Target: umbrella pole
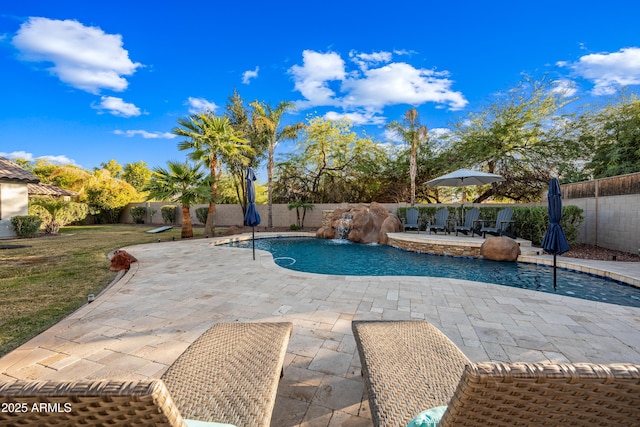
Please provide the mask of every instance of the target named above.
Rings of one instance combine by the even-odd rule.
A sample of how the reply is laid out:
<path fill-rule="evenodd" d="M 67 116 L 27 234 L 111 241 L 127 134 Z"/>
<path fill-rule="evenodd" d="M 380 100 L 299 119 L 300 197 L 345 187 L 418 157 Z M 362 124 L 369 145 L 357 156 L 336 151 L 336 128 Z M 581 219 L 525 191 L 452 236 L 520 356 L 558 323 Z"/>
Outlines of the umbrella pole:
<path fill-rule="evenodd" d="M 253 260 L 255 260 L 255 227 L 252 227 L 252 242 L 253 256 Z"/>
<path fill-rule="evenodd" d="M 556 255 L 554 252 L 553 261 L 553 277 L 554 291 L 557 290 L 557 277 L 556 272 L 557 274 L 556 267 L 557 269 L 556 259 Z"/>

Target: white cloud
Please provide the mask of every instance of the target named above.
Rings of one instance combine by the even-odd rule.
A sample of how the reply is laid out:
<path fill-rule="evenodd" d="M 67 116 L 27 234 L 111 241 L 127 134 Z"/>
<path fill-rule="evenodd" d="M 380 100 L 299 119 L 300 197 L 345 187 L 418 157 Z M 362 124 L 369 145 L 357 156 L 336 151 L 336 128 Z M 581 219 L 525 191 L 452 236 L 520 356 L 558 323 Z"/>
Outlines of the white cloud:
<path fill-rule="evenodd" d="M 309 50 L 303 51 L 303 66 L 295 65 L 290 68 L 289 72 L 293 75 L 295 87 L 307 100 L 298 103 L 300 107 L 324 106 L 337 105 L 338 103 L 334 98 L 336 94 L 329 86 L 329 82 L 334 81 L 340 81 L 344 80 L 346 76 L 345 69 L 345 64 L 341 57 L 336 53 L 332 52 L 326 53 L 321 53 Z"/>
<path fill-rule="evenodd" d="M 44 156 L 40 156 L 36 158 L 37 160 L 42 159 L 48 161 L 49 163 L 62 165 L 71 164 L 76 164 L 75 160 L 71 159 L 66 156 L 62 155 L 46 155 Z"/>
<path fill-rule="evenodd" d="M 23 151 L 15 151 L 11 152 L 0 152 L 0 157 L 3 157 L 9 159 L 17 159 L 15 158 L 23 159 L 29 161 L 33 161 L 34 157 L 32 153 L 30 153 Z"/>
<path fill-rule="evenodd" d="M 428 102 L 449 105 L 450 109 L 457 110 L 464 108 L 468 102 L 460 92 L 451 91 L 452 81 L 445 77 L 446 73 L 437 73 L 431 70 L 417 69 L 407 63 L 391 63 L 382 67 L 367 70 L 361 78 L 348 79 L 343 85 L 343 89 L 349 94 L 345 99 L 346 104 L 363 105 L 378 107 L 401 104 L 418 105 Z"/>
<path fill-rule="evenodd" d="M 128 82 L 123 76 L 132 75 L 141 64 L 132 62 L 129 58 L 128 51 L 123 48 L 122 37 L 118 34 L 107 34 L 98 27 L 88 27 L 74 20 L 55 20 L 39 17 L 30 17 L 20 28 L 12 40 L 13 45 L 21 52 L 21 58 L 26 61 L 54 63 L 48 70 L 65 83 L 82 90 L 96 94 L 103 89 L 122 91 L 127 88 Z"/>
<path fill-rule="evenodd" d="M 92 108 L 100 110 L 107 110 L 111 114 L 116 116 L 125 117 L 135 117 L 140 115 L 141 113 L 140 109 L 133 104 L 124 102 L 123 99 L 115 97 L 107 96 L 102 96 L 100 103 L 96 105 L 92 105 Z"/>
<path fill-rule="evenodd" d="M 208 111 L 215 114 L 215 110 L 219 107 L 214 103 L 209 101 L 203 98 L 199 98 L 189 97 L 186 103 L 189 107 L 189 114 L 197 114 Z"/>
<path fill-rule="evenodd" d="M 14 151 L 9 153 L 5 152 L 0 152 L 0 157 L 4 157 L 10 159 L 23 159 L 27 161 L 32 162 L 36 160 L 45 160 L 52 164 L 58 164 L 62 165 L 71 164 L 76 164 L 75 160 L 71 159 L 66 156 L 62 155 L 51 155 L 39 156 L 37 157 L 30 153 L 23 151 Z"/>
<path fill-rule="evenodd" d="M 365 53 L 358 53 L 352 50 L 349 54 L 353 62 L 357 64 L 361 70 L 366 70 L 371 66 L 390 62 L 392 58 L 392 53 L 383 51 L 379 52 L 373 52 L 369 54 Z"/>
<path fill-rule="evenodd" d="M 364 117 L 352 111 L 382 111 L 386 106 L 406 104 L 415 106 L 430 102 L 456 110 L 464 108 L 468 103 L 462 93 L 452 90 L 453 81 L 449 79 L 447 72 L 437 72 L 433 70 L 416 68 L 404 62 L 391 62 L 393 58 L 390 52 L 358 53 L 353 51 L 348 54 L 354 63 L 358 65 L 358 69 L 348 70 L 344 60 L 335 52 L 321 53 L 305 49 L 303 53 L 303 65 L 293 65 L 289 71 L 293 78 L 296 90 L 305 98 L 295 103 L 301 109 L 317 106 L 330 106 L 341 107 L 346 110 L 342 115 L 353 114 L 356 119 Z"/>
<path fill-rule="evenodd" d="M 390 129 L 385 129 L 382 135 L 383 135 L 384 140 L 387 141 L 397 144 L 403 143 L 404 141 L 401 135 L 397 131 Z"/>
<path fill-rule="evenodd" d="M 606 95 L 615 93 L 620 87 L 640 84 L 640 48 L 636 47 L 625 48 L 613 53 L 603 53 L 591 54 L 583 56 L 575 63 L 559 62 L 556 65 L 572 68 L 577 75 L 594 83 L 594 87 L 592 91 L 594 95 Z"/>
<path fill-rule="evenodd" d="M 355 126 L 369 124 L 376 125 L 384 125 L 386 122 L 386 118 L 382 116 L 378 115 L 378 111 L 356 112 L 349 112 L 341 113 L 333 111 L 325 113 L 324 118 L 330 120 L 334 120 L 347 119 Z"/>
<path fill-rule="evenodd" d="M 120 130 L 115 130 L 114 134 L 123 136 L 128 137 L 141 136 L 146 139 L 174 139 L 177 135 L 167 132 L 150 132 L 143 130 L 128 130 L 124 131 Z"/>
<path fill-rule="evenodd" d="M 258 76 L 259 67 L 256 67 L 254 71 L 250 70 L 246 71 L 243 73 L 242 82 L 244 84 L 249 84 L 251 79 L 259 77 Z"/>
<path fill-rule="evenodd" d="M 563 79 L 552 82 L 554 87 L 550 91 L 564 97 L 570 97 L 576 94 L 578 90 L 574 81 L 566 79 Z"/>

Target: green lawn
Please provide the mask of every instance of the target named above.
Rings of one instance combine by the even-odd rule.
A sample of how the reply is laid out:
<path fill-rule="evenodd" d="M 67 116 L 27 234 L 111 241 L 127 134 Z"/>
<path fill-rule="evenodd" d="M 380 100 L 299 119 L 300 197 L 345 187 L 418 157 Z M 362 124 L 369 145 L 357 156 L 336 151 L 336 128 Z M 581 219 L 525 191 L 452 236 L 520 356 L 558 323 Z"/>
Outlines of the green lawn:
<path fill-rule="evenodd" d="M 88 294 L 98 294 L 114 279 L 117 273 L 109 270 L 110 263 L 107 257 L 109 252 L 129 245 L 180 239 L 180 227 L 175 227 L 169 231 L 157 234 L 150 234 L 144 232 L 156 227 L 127 225 L 70 226 L 62 229 L 59 235 L 24 239 L 0 240 L 0 247 L 19 245 L 28 246 L 22 248 L 0 249 L 0 357 L 11 351 L 48 328 L 86 303 Z M 194 228 L 194 236 L 202 236 L 203 228 Z"/>

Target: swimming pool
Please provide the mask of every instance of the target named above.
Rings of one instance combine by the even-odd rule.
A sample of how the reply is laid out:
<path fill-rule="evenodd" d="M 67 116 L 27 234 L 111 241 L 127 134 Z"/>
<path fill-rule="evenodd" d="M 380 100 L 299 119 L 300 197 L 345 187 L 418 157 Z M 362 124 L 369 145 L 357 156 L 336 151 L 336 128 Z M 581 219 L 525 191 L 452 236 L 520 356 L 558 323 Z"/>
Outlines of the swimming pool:
<path fill-rule="evenodd" d="M 255 240 L 255 248 L 272 252 L 275 263 L 280 266 L 291 270 L 332 275 L 383 276 L 428 276 L 461 279 L 516 287 L 626 306 L 640 307 L 640 289 L 605 278 L 559 268 L 557 276 L 557 291 L 553 290 L 553 271 L 551 267 L 527 263 L 499 262 L 481 259 L 433 255 L 411 252 L 384 245 L 367 245 L 355 243 L 345 240 L 334 240 L 310 238 L 271 238 Z M 227 244 L 230 246 L 251 248 L 251 240 Z"/>

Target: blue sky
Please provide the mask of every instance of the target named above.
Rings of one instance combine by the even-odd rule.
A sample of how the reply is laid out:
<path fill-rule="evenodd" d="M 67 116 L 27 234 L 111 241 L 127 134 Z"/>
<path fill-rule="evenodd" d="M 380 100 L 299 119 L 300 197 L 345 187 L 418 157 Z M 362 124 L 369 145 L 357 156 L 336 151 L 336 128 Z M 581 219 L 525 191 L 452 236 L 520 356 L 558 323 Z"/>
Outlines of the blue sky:
<path fill-rule="evenodd" d="M 295 102 L 298 110 L 284 117 L 284 124 L 304 120 L 311 114 L 335 119 L 346 115 L 361 129 L 383 142 L 389 141 L 383 125 L 399 119 L 409 107 L 417 107 L 422 123 L 434 132 L 489 103 L 495 93 L 512 88 L 525 75 L 555 82 L 557 87 L 591 102 L 606 102 L 624 87 L 638 94 L 640 87 L 640 6 L 636 0 L 593 3 L 578 1 L 494 2 L 434 1 L 389 2 L 385 1 L 189 1 L 69 1 L 31 0 L 24 2 L 4 2 L 0 8 L 0 157 L 45 158 L 56 163 L 73 163 L 88 169 L 114 158 L 122 164 L 144 160 L 150 167 L 166 165 L 166 160 L 183 160 L 186 154 L 176 149 L 179 139 L 170 134 L 179 118 L 207 108 L 222 115 L 228 98 L 236 88 L 247 103 L 257 99 L 274 105 L 283 100 Z M 291 148 L 290 143 L 279 146 L 280 154 Z"/>

